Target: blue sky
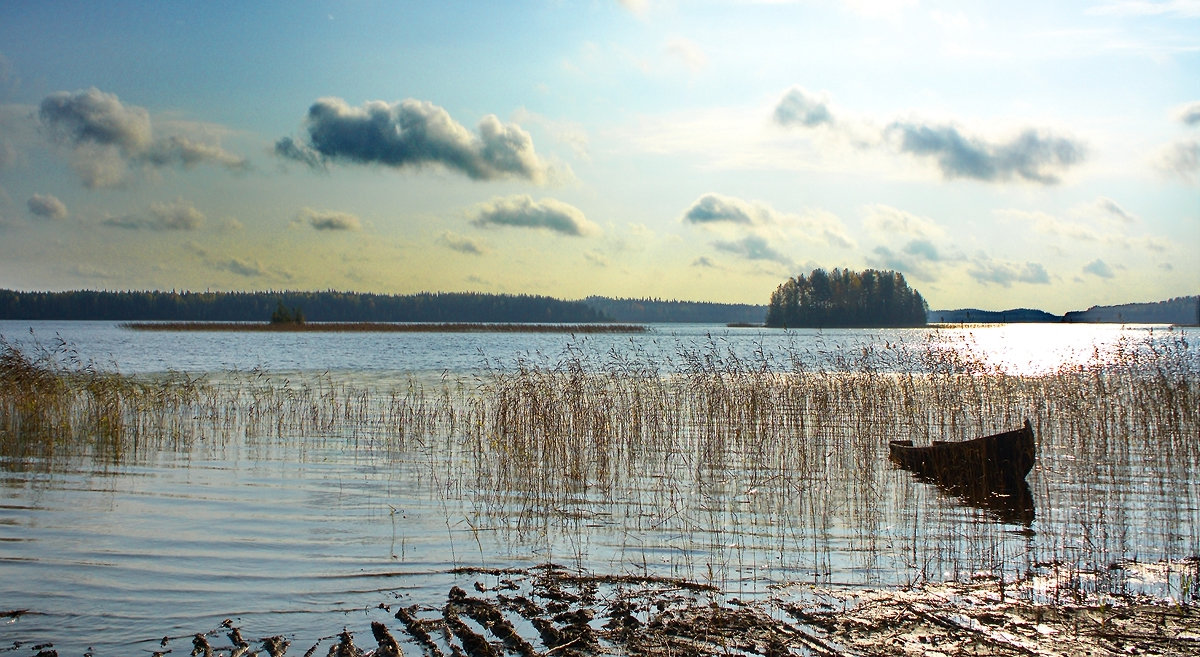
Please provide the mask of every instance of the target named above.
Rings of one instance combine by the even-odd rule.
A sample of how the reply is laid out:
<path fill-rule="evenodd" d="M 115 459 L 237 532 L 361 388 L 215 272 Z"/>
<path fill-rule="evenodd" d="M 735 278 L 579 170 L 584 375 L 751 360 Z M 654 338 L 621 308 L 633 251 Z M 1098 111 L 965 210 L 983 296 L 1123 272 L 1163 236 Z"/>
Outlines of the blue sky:
<path fill-rule="evenodd" d="M 1103 304 L 1158 300 L 1200 290 L 1200 1 L 1104 0 L 1089 2 L 764 1 L 548 0 L 543 2 L 7 3 L 0 5 L 0 287 L 23 289 L 336 289 L 393 293 L 464 290 L 580 297 L 592 294 L 764 304 L 782 279 L 820 267 L 898 269 L 936 308 L 1029 306 L 1057 312 Z"/>

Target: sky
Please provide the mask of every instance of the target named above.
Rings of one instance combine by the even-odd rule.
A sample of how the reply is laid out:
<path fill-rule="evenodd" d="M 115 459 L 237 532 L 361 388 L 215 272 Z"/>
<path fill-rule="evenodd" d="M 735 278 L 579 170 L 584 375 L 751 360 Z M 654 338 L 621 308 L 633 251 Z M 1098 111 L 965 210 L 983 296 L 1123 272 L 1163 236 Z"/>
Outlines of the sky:
<path fill-rule="evenodd" d="M 24 290 L 341 290 L 398 294 L 470 291 L 580 298 L 590 295 L 764 304 L 781 281 L 817 268 L 896 269 L 935 309 L 1031 307 L 1055 312 L 1200 294 L 1200 0 L 987 1 L 863 0 L 535 0 L 507 2 L 124 2 L 49 2 L 0 2 L 0 288 Z"/>

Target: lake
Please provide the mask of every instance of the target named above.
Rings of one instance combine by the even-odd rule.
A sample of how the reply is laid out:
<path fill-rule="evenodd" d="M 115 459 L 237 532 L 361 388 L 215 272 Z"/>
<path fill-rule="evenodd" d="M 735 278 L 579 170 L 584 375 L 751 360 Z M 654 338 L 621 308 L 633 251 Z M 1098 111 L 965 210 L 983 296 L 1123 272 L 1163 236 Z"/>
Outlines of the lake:
<path fill-rule="evenodd" d="M 1200 349 L 1197 329 L 1104 325 L 998 325 L 909 330 L 778 331 L 693 325 L 656 325 L 639 334 L 455 333 L 137 333 L 106 322 L 2 322 L 0 336 L 29 355 L 44 349 L 63 361 L 199 390 L 153 412 L 124 405 L 119 431 L 34 446 L 9 437 L 0 456 L 0 613 L 21 610 L 0 626 L 0 648 L 50 643 L 63 655 L 152 653 L 164 636 L 189 637 L 232 619 L 249 636 L 286 635 L 299 653 L 324 637 L 392 618 L 380 605 L 437 605 L 454 584 L 469 589 L 479 576 L 460 569 L 527 568 L 549 562 L 595 573 L 654 573 L 716 584 L 726 595 L 754 598 L 787 581 L 853 587 L 968 578 L 979 572 L 1017 578 L 1066 564 L 1073 591 L 1142 590 L 1168 599 L 1186 594 L 1187 566 L 1162 579 L 1141 579 L 1125 566 L 1130 561 L 1180 563 L 1200 554 L 1198 391 Z M 956 440 L 1017 427 L 1028 417 L 1038 437 L 1038 463 L 1028 477 L 1029 507 L 1011 511 L 972 504 L 887 463 L 888 439 Z"/>

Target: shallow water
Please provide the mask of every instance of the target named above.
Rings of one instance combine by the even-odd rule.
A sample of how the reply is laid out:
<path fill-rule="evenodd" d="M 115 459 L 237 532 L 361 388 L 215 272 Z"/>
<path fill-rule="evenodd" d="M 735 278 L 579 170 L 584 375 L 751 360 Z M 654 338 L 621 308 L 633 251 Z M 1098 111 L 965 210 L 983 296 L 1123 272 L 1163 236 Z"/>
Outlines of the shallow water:
<path fill-rule="evenodd" d="M 1035 416 L 1040 460 L 1028 479 L 1037 512 L 1029 524 L 1006 522 L 886 465 L 886 440 L 895 428 L 841 417 L 802 437 L 772 429 L 758 442 L 723 435 L 719 443 L 695 430 L 612 453 L 607 468 L 592 464 L 578 475 L 510 466 L 504 441 L 479 446 L 465 428 L 398 437 L 394 426 L 378 420 L 394 400 L 382 391 L 415 386 L 463 405 L 495 373 L 516 370 L 521 362 L 557 364 L 565 351 L 600 370 L 648 362 L 664 377 L 695 366 L 695 357 L 716 354 L 726 363 L 767 361 L 785 371 L 798 357 L 818 370 L 856 363 L 865 349 L 875 353 L 968 350 L 987 366 L 1024 377 L 1105 361 L 1101 356 L 1191 334 L 1138 327 L 981 327 L 953 331 L 771 332 L 704 327 L 658 327 L 646 336 L 367 334 L 140 334 L 101 324 L 38 324 L 35 335 L 46 344 L 57 333 L 88 359 L 147 376 L 170 369 L 201 373 L 223 387 L 364 389 L 364 412 L 281 432 L 243 417 L 232 422 L 192 419 L 195 432 L 179 439 L 150 435 L 118 455 L 68 450 L 0 455 L 0 611 L 30 610 L 0 627 L 0 648 L 21 642 L 53 642 L 61 654 L 115 655 L 155 648 L 160 638 L 208 631 L 231 617 L 249 638 L 285 634 L 298 655 L 323 636 L 392 618 L 379 604 L 439 604 L 453 583 L 469 588 L 472 578 L 450 572 L 454 567 L 526 567 L 550 561 L 601 573 L 648 572 L 714 582 L 734 596 L 766 595 L 771 585 L 786 581 L 860 586 L 965 577 L 976 571 L 1022 572 L 1052 559 L 1093 567 L 1125 559 L 1182 558 L 1200 553 L 1197 485 L 1188 471 L 1195 454 L 1162 455 L 1162 445 L 1200 444 L 1200 435 L 1150 436 L 1149 430 L 1196 432 L 1195 424 L 1172 425 L 1128 409 L 1096 429 L 1059 422 L 1072 399 L 992 410 L 991 430 L 1005 430 L 1023 411 Z M 0 333 L 10 340 L 30 340 L 20 323 L 3 322 Z M 1139 435 L 1113 435 L 1111 427 L 1129 427 Z M 1182 355 L 1196 373 L 1196 348 Z M 912 360 L 887 356 L 877 362 L 903 364 Z M 1081 464 L 1079 454 L 1102 455 Z"/>

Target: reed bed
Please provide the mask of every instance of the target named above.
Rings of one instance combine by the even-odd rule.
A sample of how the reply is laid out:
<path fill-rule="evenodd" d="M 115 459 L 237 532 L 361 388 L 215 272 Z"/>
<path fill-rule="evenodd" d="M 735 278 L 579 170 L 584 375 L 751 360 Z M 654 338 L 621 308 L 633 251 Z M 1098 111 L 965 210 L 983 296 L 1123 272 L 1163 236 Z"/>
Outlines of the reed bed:
<path fill-rule="evenodd" d="M 980 575 L 1027 579 L 1053 572 L 1055 581 L 1036 594 L 1048 597 L 1125 592 L 1139 585 L 1130 561 L 1178 564 L 1166 577 L 1166 596 L 1194 596 L 1200 543 L 1200 485 L 1192 475 L 1200 465 L 1200 361 L 1182 335 L 1127 341 L 1087 365 L 1032 375 L 1011 374 L 972 356 L 970 349 L 933 334 L 925 342 L 865 347 L 852 351 L 770 353 L 762 347 L 748 357 L 721 340 L 679 345 L 672 357 L 651 359 L 636 351 L 596 353 L 575 344 L 556 355 L 528 354 L 506 363 L 486 362 L 470 375 L 373 387 L 325 375 L 230 372 L 192 379 L 182 375 L 127 377 L 81 362 L 65 343 L 28 353 L 0 341 L 0 451 L 3 467 L 52 468 L 62 459 L 88 458 L 116 464 L 155 450 L 187 450 L 198 443 L 241 446 L 269 443 L 304 450 L 325 444 L 423 468 L 428 494 L 443 500 L 448 527 L 466 525 L 460 534 L 487 561 L 483 534 L 519 550 L 573 560 L 580 567 L 646 571 L 711 582 L 727 590 L 753 593 L 782 580 L 865 585 L 965 579 Z M 1028 417 L 1038 438 L 1039 460 L 1030 478 L 1038 508 L 1032 525 L 1014 525 L 962 504 L 894 469 L 886 459 L 888 440 L 963 439 L 1019 426 Z"/>

